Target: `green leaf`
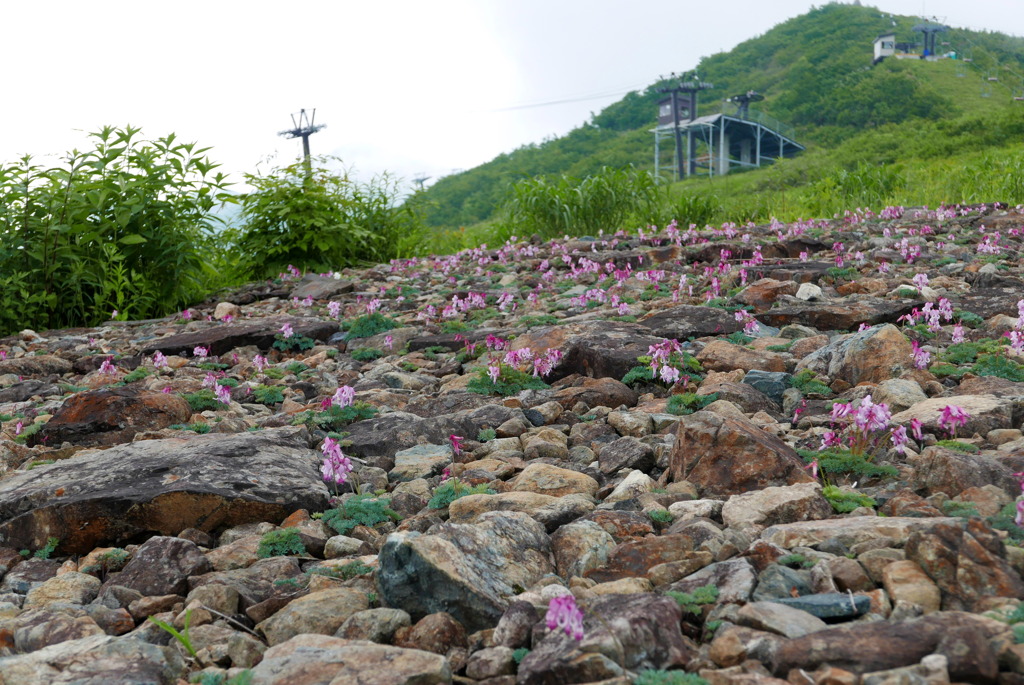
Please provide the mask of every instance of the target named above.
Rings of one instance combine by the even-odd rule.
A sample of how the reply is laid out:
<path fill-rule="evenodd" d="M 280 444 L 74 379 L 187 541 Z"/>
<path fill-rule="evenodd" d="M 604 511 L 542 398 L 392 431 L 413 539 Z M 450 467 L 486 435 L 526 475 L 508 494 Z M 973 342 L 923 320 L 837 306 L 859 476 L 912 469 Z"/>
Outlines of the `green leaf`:
<path fill-rule="evenodd" d="M 132 245 L 139 244 L 147 242 L 146 238 L 138 234 L 131 234 L 123 237 L 118 241 L 124 245 Z"/>

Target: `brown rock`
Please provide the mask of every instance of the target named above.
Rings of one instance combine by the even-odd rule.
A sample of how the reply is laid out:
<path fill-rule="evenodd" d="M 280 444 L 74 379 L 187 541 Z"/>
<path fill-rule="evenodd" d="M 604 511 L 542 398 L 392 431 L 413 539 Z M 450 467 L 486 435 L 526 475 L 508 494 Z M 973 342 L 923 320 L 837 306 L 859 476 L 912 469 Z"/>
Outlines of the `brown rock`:
<path fill-rule="evenodd" d="M 199 331 L 172 335 L 152 342 L 142 349 L 142 354 L 151 354 L 158 350 L 166 355 L 183 355 L 191 356 L 195 347 L 200 346 L 207 348 L 211 355 L 223 355 L 237 347 L 253 345 L 265 350 L 271 348 L 282 326 L 286 323 L 290 324 L 296 334 L 323 341 L 339 330 L 337 323 L 314 318 L 284 317 L 267 317 L 247 322 L 213 325 Z"/>
<path fill-rule="evenodd" d="M 977 433 L 984 435 L 995 429 L 1011 428 L 1013 419 L 1013 403 L 1009 399 L 999 398 L 993 395 L 959 395 L 955 397 L 934 397 L 918 402 L 905 411 L 895 414 L 892 418 L 893 423 L 909 424 L 911 420 L 916 418 L 922 422 L 924 430 L 944 438 L 948 437 L 948 433 L 939 427 L 938 423 L 944 408 L 948 405 L 956 405 L 967 411 L 969 415 L 965 425 L 957 428 L 957 435 L 968 436 Z"/>
<path fill-rule="evenodd" d="M 925 448 L 919 456 L 912 458 L 909 462 L 915 467 L 909 484 L 915 491 L 927 495 L 942 492 L 953 498 L 971 488 L 980 488 L 994 484 L 1008 495 L 1019 493 L 1019 487 L 1009 468 L 987 454 L 973 454 L 956 450 L 933 446 Z"/>
<path fill-rule="evenodd" d="M 462 625 L 445 611 L 426 615 L 412 626 L 398 629 L 395 634 L 393 644 L 398 647 L 417 649 L 443 655 L 447 655 L 454 649 L 458 648 L 465 649 L 469 647 L 465 630 Z"/>
<path fill-rule="evenodd" d="M 1006 560 L 1004 546 L 997 534 L 980 519 L 974 518 L 967 521 L 966 527 L 960 525 L 940 524 L 927 531 L 915 532 L 909 536 L 905 548 L 908 560 L 917 562 L 942 591 L 942 606 L 943 610 L 968 609 L 983 598 L 992 596 L 1007 597 L 1024 597 L 1024 581 Z"/>
<path fill-rule="evenodd" d="M 833 379 L 841 379 L 853 385 L 865 382 L 877 383 L 899 375 L 902 370 L 912 365 L 911 355 L 912 349 L 909 341 L 896 326 L 888 324 L 877 328 L 873 328 L 841 337 L 801 359 L 796 366 L 796 370 L 810 369 L 816 373 L 826 375 Z"/>
<path fill-rule="evenodd" d="M 636 405 L 638 394 L 615 378 L 599 378 L 577 377 L 572 379 L 570 385 L 555 384 L 556 391 L 552 398 L 565 408 L 570 409 L 580 401 L 590 407 L 604 406 L 611 408 L 616 408 L 622 406 L 631 407 Z"/>
<path fill-rule="evenodd" d="M 103 586 L 116 585 L 136 590 L 146 596 L 178 594 L 183 595 L 187 593 L 189 577 L 203 574 L 212 570 L 209 562 L 199 549 L 191 542 L 179 538 L 158 536 L 151 538 L 137 549 L 132 558 L 120 573 L 114 574 Z"/>
<path fill-rule="evenodd" d="M 612 549 L 606 565 L 586 572 L 586 576 L 600 583 L 626 578 L 646 576 L 648 570 L 657 565 L 682 560 L 689 554 L 693 552 L 692 541 L 689 537 L 677 535 L 662 535 L 662 536 L 622 543 Z"/>
<path fill-rule="evenodd" d="M 796 452 L 777 437 L 759 428 L 747 420 L 734 417 L 723 417 L 707 411 L 700 411 L 682 418 L 679 424 L 676 443 L 670 458 L 669 472 L 673 481 L 689 480 L 705 494 L 730 495 L 771 486 L 788 485 L 813 481 Z"/>
<path fill-rule="evenodd" d="M 599 486 L 598 482 L 588 475 L 548 464 L 533 463 L 529 465 L 510 483 L 512 490 L 529 491 L 558 497 L 564 495 L 576 493 L 591 496 L 595 494 Z"/>
<path fill-rule="evenodd" d="M 552 378 L 557 379 L 575 373 L 590 377 L 619 379 L 635 366 L 637 357 L 647 354 L 649 346 L 662 342 L 661 338 L 651 335 L 649 329 L 637 324 L 602 321 L 590 321 L 557 326 L 537 327 L 517 337 L 511 344 L 512 349 L 529 347 L 536 353 L 542 353 L 550 349 L 558 349 L 563 353 L 563 357 L 552 373 Z"/>
<path fill-rule="evenodd" d="M 192 414 L 188 404 L 181 396 L 148 390 L 132 385 L 122 387 L 77 393 L 64 402 L 54 415 L 33 438 L 36 443 L 55 445 L 67 442 L 85 446 L 111 445 L 129 441 L 139 432 L 163 428 L 176 423 L 187 423 Z"/>
<path fill-rule="evenodd" d="M 794 281 L 779 281 L 769 278 L 763 278 L 752 282 L 733 298 L 740 303 L 753 306 L 756 312 L 762 312 L 770 309 L 773 303 L 782 295 L 795 295 L 799 286 Z"/>
<path fill-rule="evenodd" d="M 698 389 L 697 394 L 702 396 L 714 394 L 718 394 L 718 399 L 731 402 L 739 407 L 745 413 L 755 413 L 761 411 L 771 414 L 777 414 L 779 407 L 767 396 L 749 384 L 736 382 L 723 382 L 719 383 L 704 381 Z"/>
<path fill-rule="evenodd" d="M 51 355 L 36 355 L 0 360 L 0 375 L 11 374 L 27 378 L 54 375 L 61 375 L 72 371 L 72 363 L 59 357 Z"/>
<path fill-rule="evenodd" d="M 795 303 L 773 308 L 759 315 L 759 319 L 772 326 L 780 327 L 795 323 L 813 327 L 822 330 L 856 330 L 862 322 L 871 325 L 896 322 L 898 318 L 908 313 L 915 307 L 920 307 L 923 303 L 919 301 L 892 301 L 871 297 L 851 296 L 842 300 L 827 303 L 809 302 Z"/>
<path fill-rule="evenodd" d="M 692 337 L 696 338 L 721 334 L 726 335 L 741 330 L 742 324 L 738 323 L 732 314 L 720 309 L 702 306 L 688 305 L 681 305 L 655 313 L 639 322 L 660 338 L 683 340 Z"/>
<path fill-rule="evenodd" d="M 925 613 L 932 613 L 940 609 L 941 598 L 939 589 L 915 561 L 908 560 L 892 562 L 883 569 L 883 581 L 884 587 L 890 598 L 894 603 L 900 601 L 909 602 L 921 606 Z"/>
<path fill-rule="evenodd" d="M 786 368 L 785 363 L 779 355 L 768 352 L 760 352 L 737 345 L 724 340 L 715 340 L 708 344 L 695 356 L 707 370 L 728 371 L 735 369 L 742 369 L 746 371 L 753 369 L 776 372 L 784 372 Z"/>

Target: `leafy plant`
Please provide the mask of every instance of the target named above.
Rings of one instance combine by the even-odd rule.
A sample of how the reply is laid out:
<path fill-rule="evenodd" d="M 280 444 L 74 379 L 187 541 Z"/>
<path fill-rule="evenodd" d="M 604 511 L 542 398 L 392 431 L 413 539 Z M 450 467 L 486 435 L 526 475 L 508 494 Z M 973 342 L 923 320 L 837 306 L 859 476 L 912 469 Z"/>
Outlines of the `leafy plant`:
<path fill-rule="evenodd" d="M 261 538 L 257 550 L 257 557 L 266 558 L 275 556 L 302 555 L 306 553 L 306 549 L 299 533 L 295 528 L 281 528 L 266 532 Z"/>
<path fill-rule="evenodd" d="M 353 422 L 369 419 L 376 415 L 378 409 L 363 401 L 357 401 L 346 407 L 340 407 L 333 405 L 326 410 L 318 412 L 308 411 L 299 414 L 292 420 L 292 425 L 304 424 L 311 428 L 317 428 L 328 431 L 336 431 Z"/>
<path fill-rule="evenodd" d="M 349 580 L 357 576 L 369 574 L 373 572 L 373 568 L 358 560 L 355 560 L 344 564 L 340 566 L 318 567 L 307 572 L 311 575 L 321 575 L 344 580 Z"/>
<path fill-rule="evenodd" d="M 674 519 L 671 513 L 666 509 L 653 509 L 648 512 L 648 517 L 654 522 L 660 524 L 670 524 Z"/>
<path fill-rule="evenodd" d="M 942 503 L 942 510 L 945 515 L 949 516 L 967 518 L 980 515 L 974 502 L 960 502 L 952 500 L 948 500 Z"/>
<path fill-rule="evenodd" d="M 276 349 L 286 352 L 299 352 L 311 349 L 315 346 L 316 342 L 315 340 L 307 336 L 296 334 L 286 337 L 282 334 L 275 335 L 275 341 L 272 346 Z"/>
<path fill-rule="evenodd" d="M 734 344 L 742 346 L 751 343 L 754 339 L 752 337 L 745 334 L 741 331 L 736 331 L 724 337 L 726 340 Z"/>
<path fill-rule="evenodd" d="M 547 314 L 541 315 L 530 315 L 524 316 L 519 319 L 519 324 L 529 328 L 541 326 L 548 326 L 557 325 L 560 320 L 558 317 Z"/>
<path fill-rule="evenodd" d="M 350 353 L 351 357 L 356 361 L 363 362 L 370 362 L 383 357 L 385 353 L 381 349 L 367 347 L 355 348 Z"/>
<path fill-rule="evenodd" d="M 680 607 L 685 611 L 692 614 L 700 614 L 701 610 L 701 606 L 715 603 L 719 596 L 719 591 L 716 586 L 710 584 L 698 587 L 691 592 L 686 592 L 670 591 L 664 594 L 676 600 Z"/>
<path fill-rule="evenodd" d="M 36 558 L 45 560 L 50 558 L 56 550 L 60 542 L 59 537 L 48 537 L 45 546 L 36 551 L 33 555 Z"/>
<path fill-rule="evenodd" d="M 246 669 L 229 678 L 224 673 L 206 672 L 201 672 L 192 676 L 191 683 L 198 683 L 198 685 L 251 685 L 253 676 L 251 669 Z"/>
<path fill-rule="evenodd" d="M 340 165 L 340 159 L 319 156 L 307 167 L 301 162 L 271 169 L 266 175 L 245 174 L 245 183 L 253 189 L 237 198 L 241 207 L 242 227 L 230 233 L 238 258 L 238 274 L 246 280 L 274 276 L 293 264 L 303 270 L 321 272 L 348 265 L 385 262 L 392 258 L 406 256 L 419 238 L 421 224 L 417 203 L 413 200 L 399 204 L 399 189 L 396 179 L 384 173 L 367 182 L 356 182 L 345 172 L 327 168 Z"/>
<path fill-rule="evenodd" d="M 182 645 L 192 658 L 197 658 L 197 653 L 193 646 L 189 635 L 189 631 L 191 620 L 191 609 L 186 609 L 183 624 L 183 628 L 180 632 L 167 622 L 157 619 L 153 616 L 149 616 L 148 620 L 167 632 Z"/>
<path fill-rule="evenodd" d="M 1024 542 L 1024 528 L 1017 525 L 1015 521 L 1016 511 L 1016 505 L 1014 501 L 1005 505 L 996 515 L 988 517 L 987 519 L 992 528 L 1006 532 L 1009 539 L 1020 545 Z"/>
<path fill-rule="evenodd" d="M 1000 354 L 981 354 L 976 362 L 971 368 L 971 373 L 980 376 L 992 376 L 999 377 L 1016 382 L 1024 382 L 1024 366 Z"/>
<path fill-rule="evenodd" d="M 496 439 L 497 435 L 495 429 L 491 428 L 483 428 L 478 431 L 477 437 L 477 441 L 484 443 Z"/>
<path fill-rule="evenodd" d="M 521 647 L 513 651 L 512 657 L 517 665 L 517 667 L 531 650 L 525 647 Z"/>
<path fill-rule="evenodd" d="M 123 377 L 122 382 L 125 384 L 129 384 L 143 379 L 149 376 L 150 372 L 147 368 L 140 366 Z"/>
<path fill-rule="evenodd" d="M 254 387 L 252 392 L 253 398 L 257 403 L 268 406 L 278 404 L 284 401 L 284 395 L 280 386 L 273 386 L 260 384 Z"/>
<path fill-rule="evenodd" d="M 707 680 L 694 673 L 689 673 L 681 670 L 673 671 L 648 669 L 639 672 L 636 678 L 633 679 L 632 685 L 709 685 Z"/>
<path fill-rule="evenodd" d="M 491 495 L 496 494 L 495 490 L 489 488 L 484 484 L 472 486 L 461 482 L 456 476 L 443 482 L 435 489 L 434 494 L 427 504 L 430 509 L 440 509 L 448 507 L 452 502 L 464 496 L 478 494 L 486 494 Z"/>
<path fill-rule="evenodd" d="M 812 394 L 829 395 L 833 394 L 831 388 L 819 380 L 814 372 L 809 369 L 803 369 L 789 379 L 790 386 L 796 388 L 803 394 L 806 395 Z"/>
<path fill-rule="evenodd" d="M 975 445 L 952 439 L 946 439 L 937 441 L 936 445 L 945 448 L 967 453 L 977 453 L 981 450 Z"/>
<path fill-rule="evenodd" d="M 21 444 L 26 444 L 28 440 L 41 431 L 45 423 L 31 422 L 23 427 L 22 433 L 14 437 L 14 442 Z"/>
<path fill-rule="evenodd" d="M 193 413 L 198 413 L 208 410 L 218 410 L 222 405 L 218 401 L 213 391 L 207 388 L 203 388 L 195 392 L 180 395 L 185 399 Z"/>
<path fill-rule="evenodd" d="M 346 340 L 371 337 L 399 327 L 401 324 L 397 321 L 378 312 L 373 313 L 360 316 L 349 323 L 346 333 Z"/>
<path fill-rule="evenodd" d="M 504 363 L 499 363 L 500 372 L 497 382 L 492 381 L 485 367 L 480 369 L 467 385 L 467 390 L 479 394 L 490 395 L 511 396 L 528 389 L 537 390 L 545 389 L 551 387 L 538 377 L 533 376 L 529 373 L 516 369 Z"/>
<path fill-rule="evenodd" d="M 848 513 L 858 508 L 863 507 L 875 508 L 877 505 L 876 501 L 871 497 L 855 492 L 841 489 L 833 485 L 825 485 L 822 491 L 822 495 L 829 501 L 833 508 L 838 513 Z"/>
<path fill-rule="evenodd" d="M 293 360 L 284 365 L 284 370 L 288 373 L 297 376 L 310 368 L 307 365 L 297 360 Z"/>
<path fill-rule="evenodd" d="M 861 478 L 887 476 L 897 476 L 900 472 L 894 467 L 887 464 L 878 464 L 868 460 L 864 455 L 855 453 L 845 448 L 830 448 L 823 450 L 798 449 L 797 453 L 808 463 L 817 460 L 821 471 L 829 476 L 847 475 Z"/>
<path fill-rule="evenodd" d="M 802 554 L 796 553 L 793 553 L 777 558 L 776 563 L 783 566 L 798 568 L 812 568 L 816 563 L 816 561 L 809 559 Z"/>
<path fill-rule="evenodd" d="M 199 434 L 207 434 L 212 430 L 208 423 L 195 422 L 197 423 L 185 424 L 173 424 L 167 427 L 173 430 L 189 430 Z"/>
<path fill-rule="evenodd" d="M 698 395 L 692 392 L 687 392 L 670 396 L 667 403 L 667 413 L 681 416 L 691 414 L 704 408 L 719 398 L 718 392 L 707 395 Z"/>
<path fill-rule="evenodd" d="M 211 230 L 216 220 L 211 213 L 227 185 L 224 177 L 196 143 L 182 143 L 172 134 L 153 140 L 142 140 L 139 128 L 109 126 L 88 135 L 93 148 L 68 153 L 56 167 L 44 168 L 27 155 L 14 164 L 0 165 L 0 291 L 8 295 L 0 305 L 0 335 L 28 327 L 39 329 L 97 324 L 108 319 L 115 308 L 121 319 L 143 319 L 165 315 L 200 299 L 224 278 L 213 266 L 220 256 Z"/>
<path fill-rule="evenodd" d="M 390 508 L 390 497 L 377 497 L 368 493 L 354 495 L 344 501 L 338 506 L 324 512 L 322 520 L 340 534 L 345 535 L 358 525 L 371 527 L 389 520 L 399 521 L 401 516 Z"/>

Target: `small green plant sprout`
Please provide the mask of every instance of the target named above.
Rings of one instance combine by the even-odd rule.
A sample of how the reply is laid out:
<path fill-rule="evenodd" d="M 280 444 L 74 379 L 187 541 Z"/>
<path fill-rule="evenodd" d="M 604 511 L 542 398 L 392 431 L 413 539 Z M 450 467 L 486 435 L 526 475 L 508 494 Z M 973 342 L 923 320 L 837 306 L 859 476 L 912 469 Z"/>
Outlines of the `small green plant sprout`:
<path fill-rule="evenodd" d="M 671 513 L 666 509 L 658 509 L 652 509 L 647 512 L 650 519 L 654 522 L 660 524 L 670 524 L 674 519 Z"/>
<path fill-rule="evenodd" d="M 180 395 L 185 399 L 193 413 L 200 413 L 207 410 L 217 410 L 221 408 L 221 403 L 218 401 L 214 391 L 207 388 L 203 388 L 195 392 Z"/>
<path fill-rule="evenodd" d="M 260 540 L 257 550 L 257 556 L 262 559 L 276 556 L 303 555 L 307 552 L 299 533 L 295 528 L 283 528 L 270 531 L 264 534 Z"/>
<path fill-rule="evenodd" d="M 45 560 L 50 558 L 56 550 L 60 542 L 59 537 L 48 537 L 45 546 L 36 551 L 33 555 L 36 558 Z"/>
<path fill-rule="evenodd" d="M 848 449 L 840 447 L 834 447 L 821 450 L 798 449 L 797 452 L 806 463 L 811 464 L 816 461 L 823 477 L 846 476 L 858 479 L 865 478 L 891 476 L 899 476 L 899 471 L 894 466 L 887 464 L 880 464 L 870 461 L 864 454 L 856 453 Z"/>
<path fill-rule="evenodd" d="M 967 518 L 980 515 L 978 511 L 975 503 L 967 501 L 962 501 L 946 500 L 942 505 L 942 510 L 945 515 L 955 517 Z"/>
<path fill-rule="evenodd" d="M 150 375 L 150 372 L 146 367 L 140 366 L 124 376 L 121 383 L 128 384 L 133 383 L 143 379 Z"/>
<path fill-rule="evenodd" d="M 358 560 L 355 560 L 339 566 L 324 566 L 313 568 L 306 573 L 309 575 L 319 575 L 342 580 L 349 580 L 358 576 L 370 574 L 373 572 L 373 568 Z"/>
<path fill-rule="evenodd" d="M 681 416 L 691 414 L 704 408 L 719 398 L 718 392 L 707 395 L 697 395 L 696 393 L 688 392 L 687 393 L 675 394 L 669 397 L 666 409 L 668 413 Z"/>
<path fill-rule="evenodd" d="M 390 497 L 377 497 L 369 493 L 353 495 L 335 507 L 323 513 L 322 520 L 340 534 L 346 535 L 359 525 L 370 527 L 390 520 L 397 521 L 401 520 L 401 516 L 390 508 Z"/>
<path fill-rule="evenodd" d="M 533 375 L 505 362 L 492 359 L 486 368 L 480 368 L 467 385 L 467 391 L 487 395 L 497 395 L 505 397 L 515 395 L 524 390 L 540 390 L 551 387 L 537 375 Z M 556 349 L 548 352 L 558 352 Z"/>
<path fill-rule="evenodd" d="M 513 659 L 517 665 L 521 664 L 522 660 L 529 654 L 531 650 L 525 647 L 521 647 L 513 651 L 512 655 Z"/>
<path fill-rule="evenodd" d="M 486 494 L 491 495 L 496 494 L 495 490 L 488 488 L 485 483 L 473 486 L 463 483 L 456 477 L 445 480 L 435 489 L 434 494 L 428 503 L 428 507 L 432 509 L 442 509 L 447 507 L 454 501 L 465 496 L 477 494 Z"/>
<path fill-rule="evenodd" d="M 962 452 L 969 453 L 978 453 L 980 448 L 972 444 L 956 440 L 946 439 L 935 442 L 937 446 Z"/>
<path fill-rule="evenodd" d="M 189 634 L 189 629 L 191 621 L 191 609 L 186 609 L 183 622 L 183 628 L 180 632 L 167 622 L 158 619 L 149 615 L 148 620 L 170 634 L 173 638 L 177 640 L 192 658 L 197 658 L 197 653 L 192 644 Z"/>
<path fill-rule="evenodd" d="M 797 568 L 811 568 L 817 563 L 816 560 L 810 559 L 799 553 L 793 553 L 779 557 L 775 562 L 780 565 Z"/>
<path fill-rule="evenodd" d="M 189 682 L 201 685 L 251 685 L 253 677 L 252 670 L 246 669 L 229 678 L 225 673 L 209 672 L 201 672 L 193 675 Z"/>
<path fill-rule="evenodd" d="M 711 584 L 695 588 L 692 592 L 685 592 L 669 591 L 666 594 L 676 600 L 682 609 L 687 612 L 693 614 L 700 614 L 702 606 L 715 603 L 719 596 L 719 591 L 717 587 Z"/>
<path fill-rule="evenodd" d="M 679 670 L 673 671 L 648 669 L 639 672 L 636 678 L 633 679 L 632 685 L 709 685 L 708 681 L 695 674 Z"/>
<path fill-rule="evenodd" d="M 495 429 L 491 428 L 483 428 L 478 431 L 477 437 L 477 441 L 483 443 L 496 439 L 497 435 Z"/>

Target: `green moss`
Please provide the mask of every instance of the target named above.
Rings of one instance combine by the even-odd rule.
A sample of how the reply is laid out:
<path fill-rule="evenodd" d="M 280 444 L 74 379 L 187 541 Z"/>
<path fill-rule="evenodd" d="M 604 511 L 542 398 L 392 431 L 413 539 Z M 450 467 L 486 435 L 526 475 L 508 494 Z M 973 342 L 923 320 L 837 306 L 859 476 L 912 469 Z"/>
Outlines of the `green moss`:
<path fill-rule="evenodd" d="M 257 403 L 269 406 L 280 403 L 284 401 L 284 395 L 282 389 L 278 386 L 261 385 L 256 386 L 253 390 L 253 398 Z"/>
<path fill-rule="evenodd" d="M 632 685 L 709 685 L 708 681 L 694 673 L 690 673 L 680 670 L 671 671 L 649 669 L 638 672 L 637 677 L 633 679 Z"/>
<path fill-rule="evenodd" d="M 821 471 L 828 476 L 852 476 L 861 478 L 889 476 L 899 476 L 899 471 L 894 467 L 887 464 L 877 464 L 868 460 L 865 456 L 853 453 L 849 449 L 835 448 L 820 450 L 797 449 L 797 453 L 808 463 L 817 460 Z"/>
<path fill-rule="evenodd" d="M 860 507 L 867 507 L 874 508 L 877 504 L 873 498 L 860 493 L 843 490 L 833 485 L 826 485 L 822 491 L 822 495 L 829 501 L 833 508 L 838 513 L 848 513 Z"/>
<path fill-rule="evenodd" d="M 361 316 L 351 321 L 347 327 L 346 339 L 367 338 L 399 327 L 401 324 L 397 321 L 378 312 Z"/>
<path fill-rule="evenodd" d="M 939 440 L 936 444 L 941 447 L 967 453 L 977 453 L 981 450 L 975 445 L 955 440 L 948 439 L 946 440 Z"/>
<path fill-rule="evenodd" d="M 668 596 L 676 600 L 682 609 L 687 612 L 693 614 L 699 614 L 701 610 L 701 606 L 715 603 L 719 596 L 719 591 L 716 586 L 710 584 L 693 589 L 692 592 L 687 593 L 683 592 L 671 591 L 664 593 Z"/>
<path fill-rule="evenodd" d="M 358 525 L 372 527 L 380 523 L 391 520 L 397 521 L 401 519 L 400 515 L 390 508 L 390 497 L 376 497 L 370 494 L 358 494 L 347 499 L 342 504 L 323 513 L 322 520 L 340 534 L 347 535 Z"/>
<path fill-rule="evenodd" d="M 149 370 L 144 367 L 140 366 L 125 376 L 122 380 L 123 384 L 127 384 L 139 381 L 149 376 L 150 374 Z"/>
<path fill-rule="evenodd" d="M 384 356 L 385 353 L 381 349 L 367 347 L 355 348 L 350 353 L 351 357 L 356 361 L 363 362 L 368 362 L 373 361 Z"/>
<path fill-rule="evenodd" d="M 804 395 L 816 394 L 821 395 L 831 395 L 832 391 L 829 387 L 818 379 L 816 374 L 811 369 L 804 369 L 791 377 L 789 381 L 791 387 L 797 388 Z"/>
<path fill-rule="evenodd" d="M 467 391 L 487 395 L 496 395 L 505 397 L 515 395 L 526 389 L 541 390 L 551 387 L 538 377 L 533 376 L 532 374 L 515 369 L 503 363 L 499 363 L 500 372 L 497 382 L 491 380 L 486 368 L 480 368 L 467 385 Z"/>
<path fill-rule="evenodd" d="M 193 393 L 187 393 L 180 395 L 185 399 L 193 413 L 198 413 L 208 410 L 218 410 L 222 405 L 217 400 L 213 391 L 207 388 L 205 388 Z"/>
<path fill-rule="evenodd" d="M 999 377 L 1016 382 L 1024 382 L 1024 366 L 1000 354 L 981 354 L 977 362 L 971 368 L 972 373 L 979 376 L 992 376 Z"/>

